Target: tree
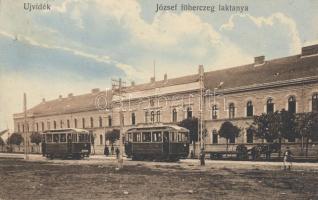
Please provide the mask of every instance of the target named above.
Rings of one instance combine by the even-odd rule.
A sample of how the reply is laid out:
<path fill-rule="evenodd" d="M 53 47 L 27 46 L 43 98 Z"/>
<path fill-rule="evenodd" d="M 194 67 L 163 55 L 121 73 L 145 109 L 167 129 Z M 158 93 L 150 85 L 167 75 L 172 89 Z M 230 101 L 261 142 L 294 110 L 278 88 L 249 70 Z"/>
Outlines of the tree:
<path fill-rule="evenodd" d="M 228 152 L 228 144 L 230 139 L 234 139 L 239 136 L 241 129 L 234 125 L 230 122 L 229 121 L 225 121 L 221 126 L 221 127 L 219 131 L 219 136 L 225 138 L 226 140 L 226 152 Z"/>
<path fill-rule="evenodd" d="M 310 113 L 300 113 L 296 115 L 296 119 L 295 128 L 296 133 L 306 140 L 306 150 L 305 155 L 308 156 L 308 149 L 309 141 L 310 139 L 316 141 L 318 138 L 318 113 L 308 112 Z M 302 146 L 302 151 L 303 149 L 303 144 Z"/>
<path fill-rule="evenodd" d="M 111 144 L 113 147 L 113 145 L 117 139 L 118 141 L 120 137 L 120 130 L 118 129 L 114 129 L 110 131 L 107 131 L 105 137 L 105 138 L 107 141 L 108 139 Z"/>
<path fill-rule="evenodd" d="M 178 123 L 178 125 L 185 128 L 189 130 L 190 143 L 194 144 L 193 145 L 193 151 L 195 148 L 195 142 L 199 141 L 198 140 L 198 118 L 194 117 L 190 117 L 192 118 L 187 118 Z"/>
<path fill-rule="evenodd" d="M 292 140 L 300 137 L 300 135 L 296 130 L 296 119 L 295 114 L 292 113 L 284 109 L 280 112 L 281 118 L 280 116 L 281 124 L 281 128 L 280 126 L 281 132 L 281 137 L 286 138 L 284 139 Z"/>
<path fill-rule="evenodd" d="M 39 145 L 41 143 L 42 139 L 42 138 L 41 134 L 37 132 L 33 132 L 30 137 L 31 141 L 30 139 L 31 143 L 36 143 L 34 144 Z"/>
<path fill-rule="evenodd" d="M 14 133 L 8 138 L 8 142 L 7 143 L 11 145 L 16 145 L 20 146 L 21 142 L 22 144 L 23 139 L 22 135 L 18 133 Z"/>

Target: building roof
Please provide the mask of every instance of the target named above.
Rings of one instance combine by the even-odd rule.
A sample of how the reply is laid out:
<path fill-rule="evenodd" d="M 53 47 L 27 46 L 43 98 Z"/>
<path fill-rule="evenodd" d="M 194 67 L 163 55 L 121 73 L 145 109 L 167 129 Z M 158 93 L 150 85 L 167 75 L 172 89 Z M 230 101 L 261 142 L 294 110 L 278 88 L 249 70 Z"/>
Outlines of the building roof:
<path fill-rule="evenodd" d="M 270 83 L 307 77 L 318 76 L 318 54 L 304 56 L 297 55 L 271 60 L 267 61 L 261 60 L 265 58 L 263 56 L 255 58 L 256 63 L 214 71 L 204 72 L 204 84 L 207 89 L 212 89 L 217 87 L 223 81 L 222 89 L 236 88 L 238 87 L 251 86 L 259 84 Z M 97 110 L 96 101 L 97 96 L 101 95 L 105 95 L 105 91 L 92 90 L 92 93 L 75 96 L 72 96 L 43 102 L 28 110 L 28 113 L 35 115 L 48 115 L 69 113 L 93 110 Z M 175 78 L 134 85 L 125 88 L 126 92 L 140 91 L 157 88 L 190 83 L 197 82 L 199 81 L 199 73 L 191 75 Z M 318 44 L 313 47 L 318 49 Z M 14 117 L 18 117 L 19 113 Z"/>

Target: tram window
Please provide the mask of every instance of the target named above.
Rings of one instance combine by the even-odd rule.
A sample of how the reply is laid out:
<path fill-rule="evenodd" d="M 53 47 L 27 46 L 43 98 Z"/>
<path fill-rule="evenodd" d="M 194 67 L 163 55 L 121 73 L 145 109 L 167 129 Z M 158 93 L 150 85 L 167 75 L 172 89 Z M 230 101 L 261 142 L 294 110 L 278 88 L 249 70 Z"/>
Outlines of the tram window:
<path fill-rule="evenodd" d="M 67 142 L 71 142 L 72 140 L 72 134 L 67 134 Z"/>
<path fill-rule="evenodd" d="M 171 132 L 171 141 L 174 142 L 175 140 L 175 132 Z"/>
<path fill-rule="evenodd" d="M 48 143 L 52 142 L 52 134 L 47 134 L 46 136 L 46 140 Z"/>
<path fill-rule="evenodd" d="M 152 141 L 155 142 L 161 142 L 162 140 L 161 132 L 159 131 L 155 131 L 157 132 L 153 132 L 152 135 Z"/>
<path fill-rule="evenodd" d="M 182 142 L 182 133 L 178 133 L 178 142 Z"/>
<path fill-rule="evenodd" d="M 66 142 L 66 134 L 60 134 L 60 142 Z"/>
<path fill-rule="evenodd" d="M 45 143 L 45 135 L 42 135 L 42 143 Z"/>
<path fill-rule="evenodd" d="M 77 135 L 78 134 L 74 133 L 72 135 L 72 140 L 73 142 L 77 142 Z"/>
<path fill-rule="evenodd" d="M 86 135 L 82 134 L 77 135 L 79 136 L 79 142 L 84 142 L 85 140 L 85 136 Z"/>
<path fill-rule="evenodd" d="M 53 134 L 53 142 L 58 143 L 59 141 L 59 134 Z"/>
<path fill-rule="evenodd" d="M 134 136 L 133 141 L 136 142 L 141 142 L 141 133 L 137 132 L 135 133 L 133 133 L 133 138 Z"/>
<path fill-rule="evenodd" d="M 130 142 L 132 141 L 132 135 L 133 134 L 129 133 L 127 135 L 127 141 Z"/>
<path fill-rule="evenodd" d="M 163 142 L 168 142 L 169 140 L 169 132 L 168 131 L 164 131 L 163 134 Z"/>
<path fill-rule="evenodd" d="M 145 142 L 151 142 L 151 133 L 149 132 L 142 132 L 142 141 Z"/>
<path fill-rule="evenodd" d="M 187 142 L 188 140 L 188 138 L 187 133 L 182 133 L 182 140 L 183 142 Z"/>

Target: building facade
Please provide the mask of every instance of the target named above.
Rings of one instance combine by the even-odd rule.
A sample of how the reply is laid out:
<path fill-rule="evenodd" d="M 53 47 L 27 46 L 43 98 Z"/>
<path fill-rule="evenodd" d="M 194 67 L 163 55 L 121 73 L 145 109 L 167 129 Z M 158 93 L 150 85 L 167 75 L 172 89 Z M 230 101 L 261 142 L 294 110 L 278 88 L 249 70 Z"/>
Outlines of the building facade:
<path fill-rule="evenodd" d="M 41 103 L 27 111 L 27 124 L 24 124 L 23 113 L 14 114 L 15 132 L 39 132 L 50 129 L 67 128 L 83 128 L 93 132 L 95 139 L 95 153 L 102 153 L 104 146 L 107 142 L 105 138 L 105 133 L 113 129 L 119 129 L 120 122 L 119 117 L 120 109 L 123 113 L 124 130 L 136 126 L 153 123 L 175 124 L 188 117 L 195 117 L 202 118 L 202 128 L 206 130 L 202 142 L 208 151 L 224 150 L 225 139 L 219 137 L 218 132 L 222 123 L 226 121 L 230 121 L 242 129 L 240 136 L 231 141 L 230 148 L 235 149 L 237 144 L 254 145 L 263 141 L 254 137 L 246 130 L 253 121 L 253 116 L 284 109 L 297 113 L 318 111 L 318 45 L 302 47 L 301 54 L 267 61 L 264 56 L 255 57 L 254 63 L 246 65 L 214 71 L 205 72 L 203 66 L 199 66 L 198 74 L 169 79 L 166 74 L 163 79 L 158 81 L 151 77 L 150 83 L 138 84 L 132 83 L 128 86 L 122 88 L 120 97 L 115 87 L 110 91 L 101 91 L 95 88 L 89 94 L 77 95 L 70 94 L 66 97 L 61 96 L 57 99 L 48 101 L 44 99 Z M 291 141 L 283 141 L 292 146 L 298 147 L 302 141 L 297 140 Z M 311 148 L 312 151 L 318 153 L 316 148 Z"/>

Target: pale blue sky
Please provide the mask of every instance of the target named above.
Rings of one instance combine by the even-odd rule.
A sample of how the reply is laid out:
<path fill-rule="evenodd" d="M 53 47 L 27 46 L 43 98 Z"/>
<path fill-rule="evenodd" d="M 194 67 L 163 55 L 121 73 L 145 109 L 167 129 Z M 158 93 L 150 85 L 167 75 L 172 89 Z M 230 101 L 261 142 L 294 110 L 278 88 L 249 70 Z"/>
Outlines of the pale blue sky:
<path fill-rule="evenodd" d="M 139 0 L 47 0 L 52 6 L 51 11 L 36 11 L 28 12 L 23 9 L 24 0 L 0 0 L 0 105 L 0 129 L 12 128 L 12 113 L 22 112 L 22 100 L 23 92 L 27 92 L 29 108 L 40 102 L 42 98 L 52 99 L 57 98 L 59 94 L 65 96 L 69 93 L 80 94 L 89 92 L 93 88 L 106 89 L 110 84 L 110 78 L 121 77 L 128 81 L 134 80 L 138 83 L 149 81 L 153 73 L 153 60 L 156 60 L 156 69 L 157 79 L 162 79 L 165 72 L 172 77 L 196 73 L 198 65 L 203 64 L 206 70 L 212 70 L 229 67 L 252 62 L 255 56 L 264 55 L 269 59 L 291 55 L 300 53 L 302 46 L 318 43 L 318 1 L 314 0 L 301 1 L 293 0 L 240 1 L 194 0 Z M 157 3 L 162 4 L 188 3 L 194 5 L 212 5 L 216 6 L 220 4 L 245 5 L 249 6 L 249 11 L 241 14 L 234 12 L 161 12 L 155 13 Z"/>

